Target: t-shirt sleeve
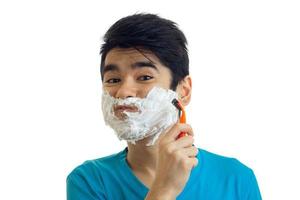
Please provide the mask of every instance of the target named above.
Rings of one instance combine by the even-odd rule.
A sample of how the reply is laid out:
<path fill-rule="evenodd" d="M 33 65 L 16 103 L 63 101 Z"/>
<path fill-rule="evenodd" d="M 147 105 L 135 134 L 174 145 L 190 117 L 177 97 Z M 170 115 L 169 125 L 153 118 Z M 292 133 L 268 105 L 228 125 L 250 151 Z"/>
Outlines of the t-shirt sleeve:
<path fill-rule="evenodd" d="M 97 185 L 96 190 L 94 185 L 82 175 L 74 172 L 67 177 L 67 200 L 106 200 L 105 194 L 104 190 L 103 185 Z"/>
<path fill-rule="evenodd" d="M 251 169 L 250 172 L 249 171 L 248 176 L 247 181 L 246 181 L 244 186 L 245 192 L 244 191 L 245 196 L 244 200 L 260 200 L 262 199 L 259 188 L 254 172 Z"/>

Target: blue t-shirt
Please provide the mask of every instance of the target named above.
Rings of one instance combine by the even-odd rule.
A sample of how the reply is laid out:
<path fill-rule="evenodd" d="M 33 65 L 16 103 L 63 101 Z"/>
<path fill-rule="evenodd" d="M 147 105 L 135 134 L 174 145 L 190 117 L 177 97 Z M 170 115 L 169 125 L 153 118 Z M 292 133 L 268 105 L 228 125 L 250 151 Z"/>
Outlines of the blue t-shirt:
<path fill-rule="evenodd" d="M 143 200 L 148 192 L 148 188 L 136 177 L 126 161 L 127 147 L 124 150 L 116 154 L 101 158 L 87 161 L 74 169 L 67 177 L 67 200 Z M 214 154 L 199 148 L 199 152 L 197 156 L 199 163 L 192 171 L 189 179 L 180 195 L 175 199 L 180 200 L 260 200 L 261 196 L 255 176 L 252 170 L 234 158 L 229 158 Z"/>

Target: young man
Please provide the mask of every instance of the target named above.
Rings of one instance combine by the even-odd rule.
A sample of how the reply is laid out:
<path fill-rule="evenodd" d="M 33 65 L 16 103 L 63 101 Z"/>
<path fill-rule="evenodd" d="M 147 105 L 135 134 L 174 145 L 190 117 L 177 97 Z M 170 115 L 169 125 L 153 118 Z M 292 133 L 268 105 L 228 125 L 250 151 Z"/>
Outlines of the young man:
<path fill-rule="evenodd" d="M 169 200 L 173 199 L 188 200 L 196 199 L 219 200 L 232 200 L 237 199 L 257 200 L 261 199 L 259 189 L 253 171 L 235 159 L 220 156 L 198 148 L 193 145 L 193 131 L 190 125 L 178 122 L 178 109 L 172 104 L 172 100 L 177 99 L 184 107 L 190 102 L 192 86 L 189 74 L 189 61 L 186 46 L 187 42 L 184 35 L 173 22 L 151 14 L 137 14 L 120 19 L 106 32 L 102 48 L 101 73 L 103 85 L 102 108 L 105 121 L 116 133 L 119 139 L 127 140 L 128 146 L 121 152 L 105 157 L 88 161 L 77 167 L 70 173 L 67 179 L 67 200 L 139 200 L 143 199 L 152 200 Z M 182 137 L 178 137 L 181 132 L 186 134 Z"/>

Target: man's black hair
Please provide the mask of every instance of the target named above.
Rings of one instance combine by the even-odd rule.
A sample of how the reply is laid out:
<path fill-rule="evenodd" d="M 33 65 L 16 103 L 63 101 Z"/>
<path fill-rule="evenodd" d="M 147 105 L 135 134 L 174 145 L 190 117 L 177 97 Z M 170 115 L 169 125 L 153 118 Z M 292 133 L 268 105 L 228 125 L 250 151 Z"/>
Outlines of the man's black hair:
<path fill-rule="evenodd" d="M 101 47 L 101 68 L 100 66 L 101 77 L 103 80 L 103 69 L 106 56 L 111 49 L 116 48 L 134 48 L 143 54 L 143 50 L 149 51 L 159 58 L 161 63 L 170 69 L 172 78 L 170 89 L 175 90 L 179 82 L 185 78 L 189 73 L 189 61 L 187 49 L 187 41 L 185 36 L 181 30 L 180 31 L 175 22 L 162 18 L 154 14 L 146 14 L 136 14 L 125 17 L 119 20 L 111 26 L 104 36 L 104 43 Z"/>

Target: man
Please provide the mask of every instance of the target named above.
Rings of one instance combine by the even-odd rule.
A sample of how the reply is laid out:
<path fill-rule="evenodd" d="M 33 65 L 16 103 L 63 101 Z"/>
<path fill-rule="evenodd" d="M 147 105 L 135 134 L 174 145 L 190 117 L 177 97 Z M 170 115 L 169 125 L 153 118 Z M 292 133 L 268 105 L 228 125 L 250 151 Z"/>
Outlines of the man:
<path fill-rule="evenodd" d="M 105 35 L 101 51 L 101 72 L 103 87 L 102 106 L 103 114 L 106 124 L 113 128 L 119 138 L 126 140 L 128 145 L 123 151 L 106 157 L 88 161 L 77 167 L 70 173 L 67 179 L 67 194 L 68 200 L 120 200 L 124 199 L 133 200 L 145 199 L 150 200 L 192 199 L 223 200 L 230 199 L 257 200 L 261 198 L 255 176 L 252 170 L 235 159 L 220 156 L 198 148 L 193 145 L 193 131 L 190 125 L 178 122 L 178 106 L 172 104 L 174 98 L 185 107 L 191 100 L 192 81 L 189 72 L 189 61 L 186 46 L 187 42 L 184 35 L 173 22 L 151 14 L 136 14 L 121 19 L 111 26 Z M 182 137 L 177 137 L 182 133 L 186 134 Z"/>

